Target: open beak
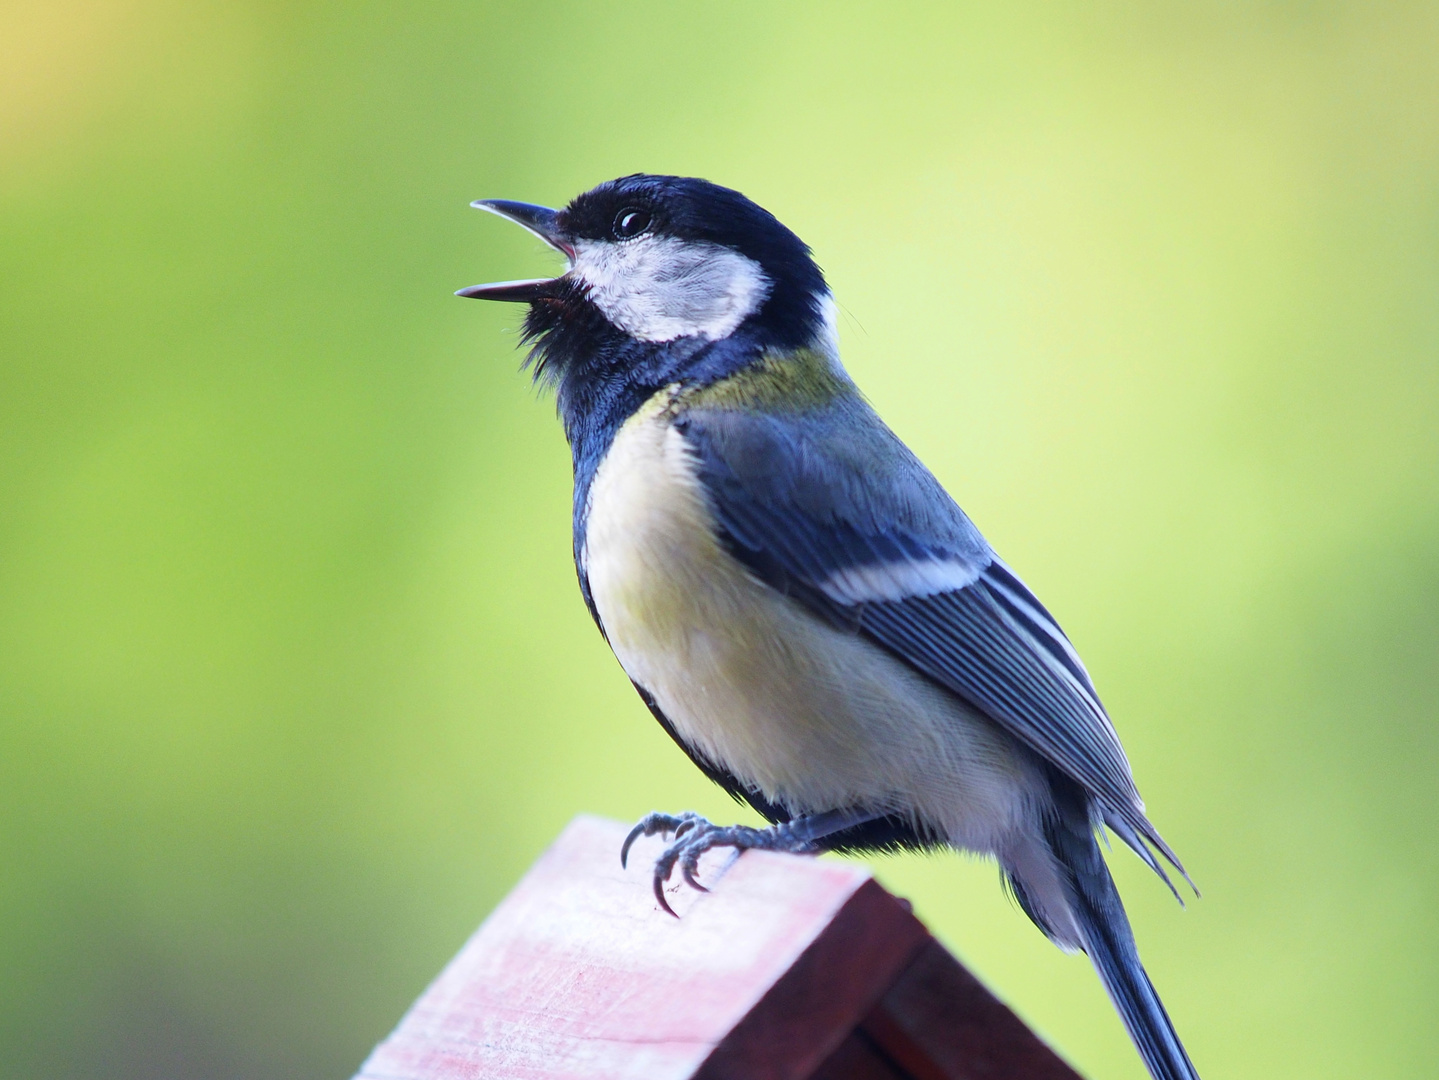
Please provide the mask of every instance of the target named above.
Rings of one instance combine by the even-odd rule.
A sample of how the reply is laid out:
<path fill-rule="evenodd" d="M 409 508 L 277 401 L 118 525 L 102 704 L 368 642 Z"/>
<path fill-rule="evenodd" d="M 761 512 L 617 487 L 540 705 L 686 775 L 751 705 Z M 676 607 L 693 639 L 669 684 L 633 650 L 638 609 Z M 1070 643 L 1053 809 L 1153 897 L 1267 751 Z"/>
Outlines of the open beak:
<path fill-rule="evenodd" d="M 558 223 L 558 213 L 552 209 L 536 205 L 505 200 L 478 200 L 471 203 L 472 207 L 493 213 L 519 225 L 551 247 L 565 255 L 572 265 L 576 254 L 574 246 Z M 477 285 L 457 291 L 456 295 L 462 297 L 517 302 L 527 302 L 555 295 L 555 286 L 560 277 L 501 282 Z"/>

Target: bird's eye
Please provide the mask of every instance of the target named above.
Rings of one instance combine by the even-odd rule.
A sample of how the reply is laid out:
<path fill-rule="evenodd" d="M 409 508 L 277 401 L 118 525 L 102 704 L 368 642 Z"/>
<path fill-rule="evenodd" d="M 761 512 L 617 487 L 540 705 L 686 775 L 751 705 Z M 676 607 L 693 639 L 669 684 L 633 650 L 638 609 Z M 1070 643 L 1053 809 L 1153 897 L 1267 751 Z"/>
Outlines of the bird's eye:
<path fill-rule="evenodd" d="M 617 239 L 628 239 L 638 236 L 647 231 L 650 226 L 652 219 L 650 214 L 642 209 L 632 208 L 627 208 L 620 211 L 614 220 L 613 232 Z"/>

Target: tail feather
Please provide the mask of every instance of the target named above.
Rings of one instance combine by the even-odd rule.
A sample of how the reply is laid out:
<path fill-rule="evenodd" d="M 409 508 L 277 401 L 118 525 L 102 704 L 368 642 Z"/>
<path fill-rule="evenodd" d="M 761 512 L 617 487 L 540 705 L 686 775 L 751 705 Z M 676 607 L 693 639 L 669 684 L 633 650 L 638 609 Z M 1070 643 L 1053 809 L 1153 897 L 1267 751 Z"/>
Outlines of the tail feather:
<path fill-rule="evenodd" d="M 1071 914 L 1082 939 L 1083 948 L 1093 964 L 1154 1080 L 1199 1080 L 1198 1074 L 1139 958 L 1129 921 L 1094 835 L 1087 827 L 1081 830 L 1059 822 L 1049 837 L 1054 854 L 1067 879 Z"/>
<path fill-rule="evenodd" d="M 1155 1080 L 1198 1080 L 1198 1076 L 1153 985 L 1140 961 L 1122 909 L 1116 904 L 1118 926 L 1114 917 L 1080 903 L 1076 920 L 1085 939 L 1085 948 L 1131 1037 Z"/>

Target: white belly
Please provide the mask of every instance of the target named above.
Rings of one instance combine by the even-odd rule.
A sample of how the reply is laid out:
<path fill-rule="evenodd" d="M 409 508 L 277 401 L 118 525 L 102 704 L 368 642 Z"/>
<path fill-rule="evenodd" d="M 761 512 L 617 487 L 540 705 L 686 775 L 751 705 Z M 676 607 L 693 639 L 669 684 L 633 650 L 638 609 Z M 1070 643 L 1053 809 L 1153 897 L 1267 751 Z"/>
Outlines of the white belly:
<path fill-rule="evenodd" d="M 622 427 L 592 484 L 583 560 L 594 602 L 613 650 L 629 676 L 648 691 L 688 745 L 797 814 L 855 806 L 909 814 L 940 827 L 952 844 L 994 852 L 1030 821 L 1046 790 L 1029 754 L 991 722 L 973 714 L 958 700 L 863 638 L 834 629 L 749 574 L 715 539 L 709 509 L 682 436 L 668 422 L 665 391 Z"/>

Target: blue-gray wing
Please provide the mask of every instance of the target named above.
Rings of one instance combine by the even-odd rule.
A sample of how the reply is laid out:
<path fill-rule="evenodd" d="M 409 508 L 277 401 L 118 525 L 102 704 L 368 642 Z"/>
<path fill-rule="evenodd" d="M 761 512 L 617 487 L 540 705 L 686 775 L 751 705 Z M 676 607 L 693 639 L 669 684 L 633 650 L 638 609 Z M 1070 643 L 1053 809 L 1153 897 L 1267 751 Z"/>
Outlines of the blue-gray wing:
<path fill-rule="evenodd" d="M 757 576 L 834 624 L 855 629 L 984 713 L 1092 794 L 1107 824 L 1164 877 L 1146 841 L 1178 868 L 1178 861 L 1147 819 L 1119 739 L 1078 656 L 1052 616 L 994 552 L 943 488 L 857 394 L 816 409 L 772 414 L 697 406 L 675 420 L 687 442 L 727 545 Z"/>

